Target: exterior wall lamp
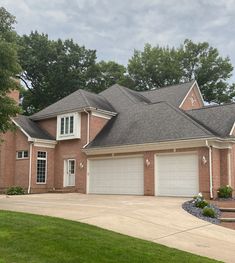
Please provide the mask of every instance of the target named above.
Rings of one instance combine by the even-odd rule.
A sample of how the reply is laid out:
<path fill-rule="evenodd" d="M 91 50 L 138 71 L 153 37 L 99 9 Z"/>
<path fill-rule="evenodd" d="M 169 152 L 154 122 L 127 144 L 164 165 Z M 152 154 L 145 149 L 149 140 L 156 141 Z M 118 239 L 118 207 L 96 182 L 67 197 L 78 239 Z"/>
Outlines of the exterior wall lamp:
<path fill-rule="evenodd" d="M 204 166 L 207 162 L 207 160 L 205 156 L 203 154 L 202 158 L 202 162 Z"/>
<path fill-rule="evenodd" d="M 80 169 L 83 169 L 84 167 L 84 166 L 83 162 L 80 162 L 79 165 Z"/>
<path fill-rule="evenodd" d="M 147 158 L 145 162 L 147 167 L 149 167 L 151 163 L 150 162 L 148 158 Z"/>

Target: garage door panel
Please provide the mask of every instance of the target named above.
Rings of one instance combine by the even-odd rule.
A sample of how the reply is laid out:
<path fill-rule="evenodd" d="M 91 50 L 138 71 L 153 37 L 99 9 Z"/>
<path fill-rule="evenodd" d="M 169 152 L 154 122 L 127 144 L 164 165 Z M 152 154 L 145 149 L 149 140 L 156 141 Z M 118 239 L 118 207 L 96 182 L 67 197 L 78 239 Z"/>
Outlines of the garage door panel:
<path fill-rule="evenodd" d="M 165 196 L 192 196 L 198 194 L 198 158 L 196 154 L 173 154 L 171 155 L 164 155 L 156 156 L 155 165 L 155 191 L 156 195 Z"/>
<path fill-rule="evenodd" d="M 144 170 L 143 163 L 143 157 L 135 157 L 131 158 L 127 158 L 105 159 L 93 160 L 89 160 L 89 193 L 104 194 L 135 194 L 142 195 L 144 191 L 144 187 L 143 170 Z"/>

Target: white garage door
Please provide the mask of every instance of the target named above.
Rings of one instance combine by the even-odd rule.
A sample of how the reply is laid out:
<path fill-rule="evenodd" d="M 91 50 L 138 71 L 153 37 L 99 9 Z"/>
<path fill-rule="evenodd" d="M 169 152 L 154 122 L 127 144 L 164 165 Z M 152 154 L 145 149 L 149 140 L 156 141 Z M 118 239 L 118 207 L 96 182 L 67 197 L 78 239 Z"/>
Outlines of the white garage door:
<path fill-rule="evenodd" d="M 88 192 L 98 194 L 123 194 L 144 195 L 144 176 L 143 157 L 129 157 L 127 158 L 103 159 L 89 160 L 88 185 Z"/>
<path fill-rule="evenodd" d="M 198 165 L 198 159 L 197 154 L 172 154 L 170 155 L 160 155 L 156 156 L 155 163 L 155 195 L 162 196 L 185 196 L 185 197 L 197 195 L 199 190 Z"/>

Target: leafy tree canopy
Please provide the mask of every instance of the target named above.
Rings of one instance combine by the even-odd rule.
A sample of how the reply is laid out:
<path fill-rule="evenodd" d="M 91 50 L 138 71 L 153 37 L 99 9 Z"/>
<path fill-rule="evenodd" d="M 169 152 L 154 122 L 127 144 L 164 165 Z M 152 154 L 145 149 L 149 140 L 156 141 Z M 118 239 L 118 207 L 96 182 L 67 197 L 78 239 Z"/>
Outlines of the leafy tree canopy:
<path fill-rule="evenodd" d="M 21 49 L 19 51 L 19 55 L 20 61 L 23 71 L 20 77 L 22 80 L 28 87 L 24 95 L 23 107 L 28 113 L 32 113 L 41 109 L 53 103 L 80 88 L 87 89 L 92 89 L 93 77 L 95 70 L 96 51 L 90 50 L 73 42 L 73 40 L 49 40 L 47 34 L 40 34 L 36 31 L 27 36 L 25 34 L 20 40 Z"/>
<path fill-rule="evenodd" d="M 8 97 L 8 93 L 13 89 L 17 88 L 17 84 L 15 79 L 16 75 L 20 72 L 20 68 L 17 57 L 17 46 L 15 42 L 16 38 L 16 34 L 13 30 L 13 26 L 15 22 L 15 17 L 8 13 L 4 7 L 0 7 L 0 132 L 5 132 L 9 129 L 14 127 L 13 126 L 11 121 L 11 117 L 15 116 L 19 112 L 19 108 L 16 104 L 14 100 Z"/>
<path fill-rule="evenodd" d="M 175 84 L 189 81 L 196 79 L 200 87 L 205 100 L 208 102 L 214 102 L 218 103 L 229 102 L 234 96 L 235 88 L 234 84 L 230 85 L 228 81 L 232 74 L 233 67 L 228 57 L 224 58 L 220 56 L 218 50 L 212 47 L 206 42 L 198 43 L 194 43 L 190 40 L 185 40 L 183 45 L 178 48 L 161 47 L 159 46 L 153 47 L 149 44 L 146 44 L 143 51 L 134 51 L 134 54 L 128 64 L 128 72 L 135 84 L 137 90 L 144 90 L 162 87 L 162 86 Z"/>

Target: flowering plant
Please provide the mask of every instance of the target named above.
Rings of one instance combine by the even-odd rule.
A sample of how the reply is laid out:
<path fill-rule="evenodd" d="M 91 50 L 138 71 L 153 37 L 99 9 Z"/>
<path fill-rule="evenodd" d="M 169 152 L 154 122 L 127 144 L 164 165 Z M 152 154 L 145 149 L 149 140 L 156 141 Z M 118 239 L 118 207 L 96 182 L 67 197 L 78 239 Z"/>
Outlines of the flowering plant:
<path fill-rule="evenodd" d="M 203 208 L 207 206 L 208 204 L 208 203 L 204 198 L 202 194 L 203 193 L 199 193 L 196 197 L 195 195 L 193 202 L 196 207 Z"/>

